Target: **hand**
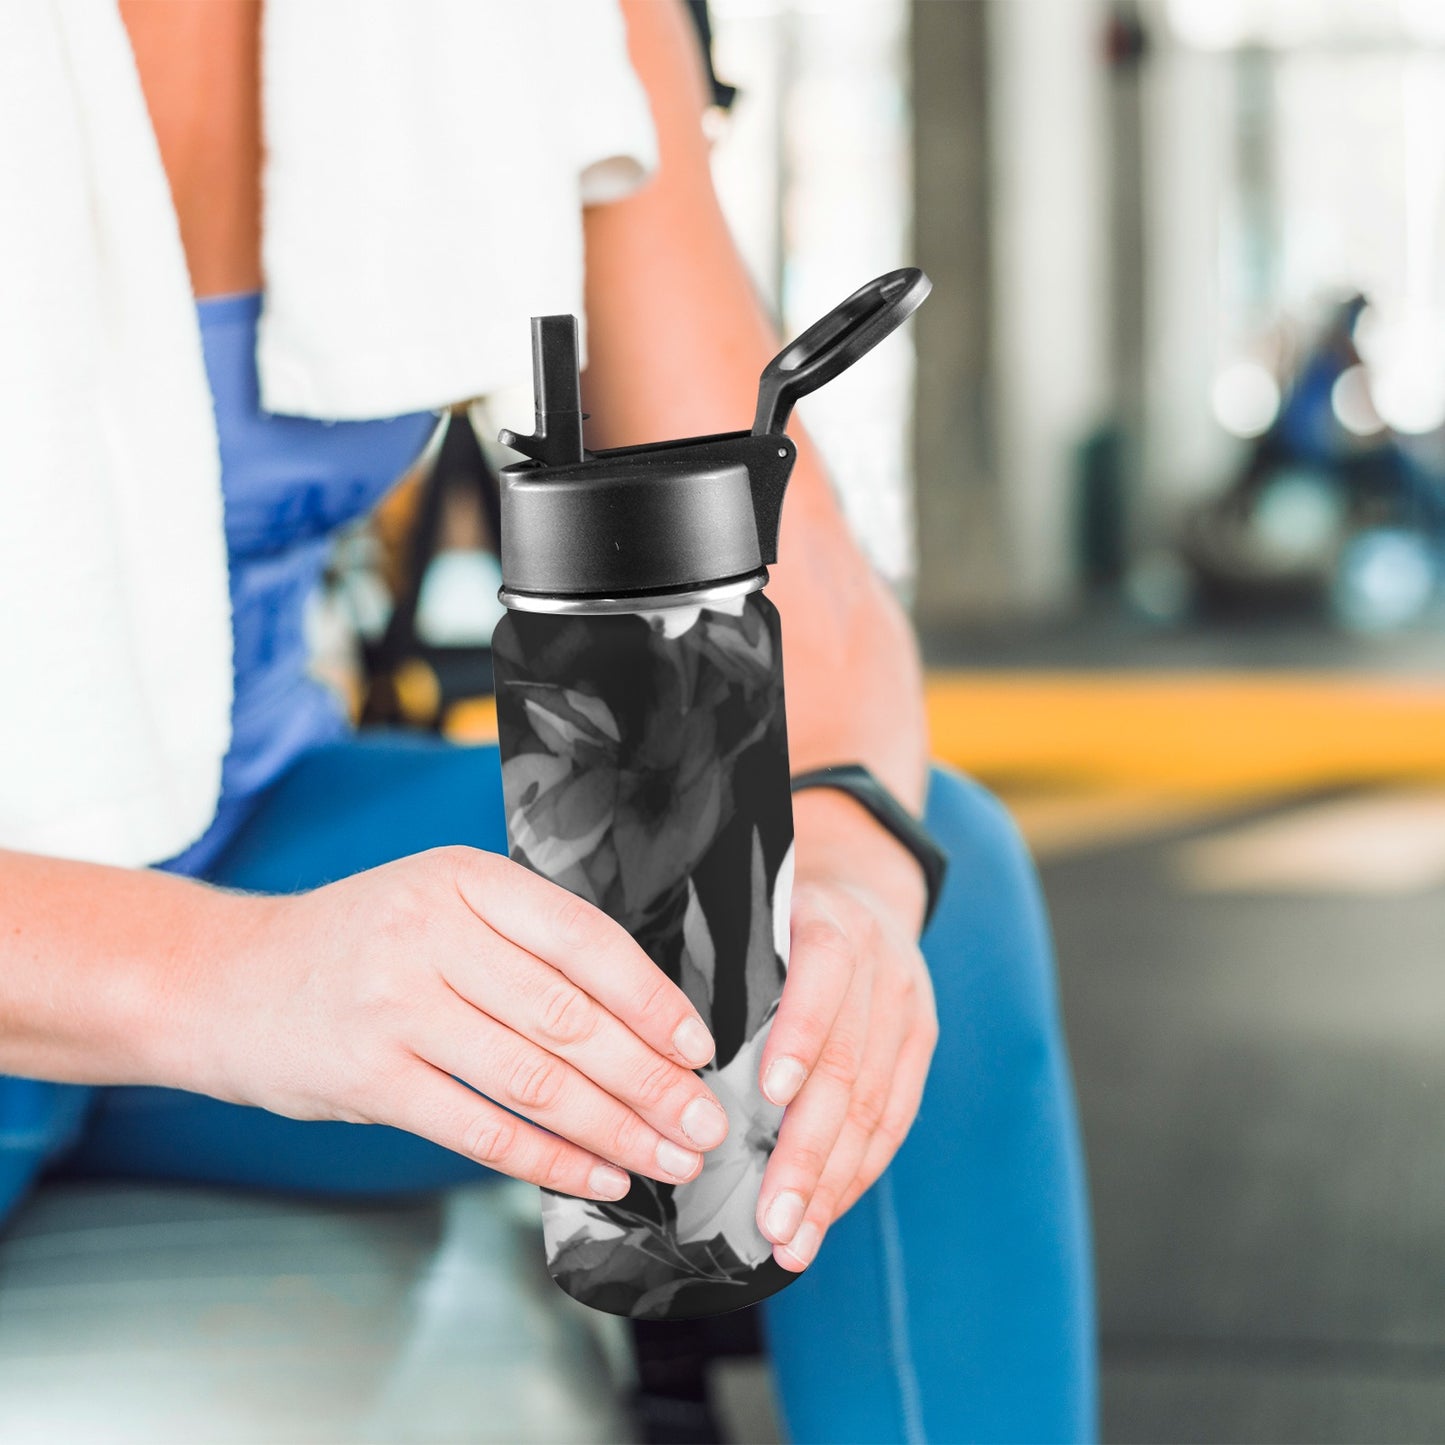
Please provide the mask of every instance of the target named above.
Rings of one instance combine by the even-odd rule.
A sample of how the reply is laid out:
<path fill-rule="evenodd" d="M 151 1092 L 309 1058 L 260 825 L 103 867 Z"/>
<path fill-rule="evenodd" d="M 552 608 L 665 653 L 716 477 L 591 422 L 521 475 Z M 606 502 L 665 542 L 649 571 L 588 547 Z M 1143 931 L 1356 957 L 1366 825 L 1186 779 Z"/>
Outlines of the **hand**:
<path fill-rule="evenodd" d="M 249 900 L 259 909 L 257 927 L 200 981 L 186 1021 L 193 1088 L 290 1116 L 392 1124 L 512 1176 L 576 1196 L 618 1200 L 631 1185 L 621 1168 L 670 1183 L 690 1181 L 728 1130 L 725 1111 L 692 1070 L 712 1058 L 714 1041 L 690 1004 L 623 929 L 597 909 L 503 857 L 454 846 L 419 854 L 298 896 Z"/>
<path fill-rule="evenodd" d="M 908 852 L 848 798 L 819 788 L 794 799 L 798 833 L 790 960 L 783 995 L 760 1066 L 762 1092 L 775 1103 L 787 1105 L 776 1148 L 765 1173 L 756 1218 L 780 1266 L 798 1272 L 812 1261 L 825 1232 L 878 1178 L 896 1153 L 916 1115 L 938 1033 L 933 990 L 917 941 L 926 896 L 921 871 Z"/>

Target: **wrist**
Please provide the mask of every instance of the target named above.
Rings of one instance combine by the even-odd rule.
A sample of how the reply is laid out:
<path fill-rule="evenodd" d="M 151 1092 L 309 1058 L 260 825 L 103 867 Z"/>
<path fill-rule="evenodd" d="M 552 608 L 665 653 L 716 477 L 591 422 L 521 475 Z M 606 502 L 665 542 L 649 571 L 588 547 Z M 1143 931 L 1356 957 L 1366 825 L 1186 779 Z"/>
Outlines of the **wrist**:
<path fill-rule="evenodd" d="M 927 904 L 927 884 L 920 863 L 907 848 L 852 797 L 836 789 L 818 787 L 796 792 L 793 801 L 796 848 L 795 863 L 797 880 L 840 884 L 873 897 L 899 925 L 916 938 L 921 929 Z"/>
<path fill-rule="evenodd" d="M 141 1042 L 139 1065 L 150 1082 L 227 1099 L 235 1096 L 227 1060 L 227 1043 L 242 1032 L 246 1014 L 258 1006 L 259 996 L 248 1001 L 243 990 L 264 997 L 267 954 L 277 912 L 286 902 L 285 898 L 235 893 L 200 885 L 193 892 L 165 951 L 152 960 L 136 993 L 135 1037 Z"/>
<path fill-rule="evenodd" d="M 99 1084 L 149 1084 L 204 1090 L 206 1061 L 227 1028 L 222 1007 L 206 996 L 220 973 L 246 978 L 244 947 L 255 920 L 272 900 L 227 893 L 157 871 L 105 866 L 33 855 L 9 854 L 0 861 L 0 888 L 11 900 L 0 950 L 0 1072 L 65 1082 Z"/>

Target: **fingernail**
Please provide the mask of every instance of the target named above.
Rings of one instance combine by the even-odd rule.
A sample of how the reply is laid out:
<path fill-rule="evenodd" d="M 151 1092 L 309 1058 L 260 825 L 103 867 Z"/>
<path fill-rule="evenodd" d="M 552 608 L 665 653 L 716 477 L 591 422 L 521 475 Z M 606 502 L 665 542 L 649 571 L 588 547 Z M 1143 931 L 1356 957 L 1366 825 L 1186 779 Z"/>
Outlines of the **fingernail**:
<path fill-rule="evenodd" d="M 605 1165 L 596 1165 L 590 1172 L 588 1181 L 591 1192 L 609 1199 L 621 1199 L 629 1192 L 631 1185 L 630 1177 L 622 1171 Z"/>
<path fill-rule="evenodd" d="M 655 1156 L 659 1168 L 674 1179 L 686 1180 L 694 1174 L 700 1162 L 700 1156 L 696 1153 L 685 1149 L 668 1140 L 662 1139 L 656 1147 Z"/>
<path fill-rule="evenodd" d="M 821 1239 L 821 1232 L 818 1226 L 810 1220 L 801 1225 L 789 1243 L 780 1247 L 783 1253 L 789 1256 L 801 1268 L 806 1268 L 812 1261 Z"/>
<path fill-rule="evenodd" d="M 674 1033 L 673 1042 L 678 1054 L 691 1065 L 699 1067 L 707 1063 L 715 1054 L 715 1042 L 707 1029 L 696 1017 L 688 1017 L 683 1020 Z"/>
<path fill-rule="evenodd" d="M 692 1142 L 701 1149 L 710 1149 L 722 1142 L 728 1131 L 728 1121 L 725 1113 L 720 1106 L 705 1098 L 697 1098 L 688 1104 L 681 1117 L 682 1128 Z"/>
<path fill-rule="evenodd" d="M 791 1102 L 800 1089 L 806 1077 L 806 1071 L 799 1061 L 790 1057 L 784 1057 L 774 1061 L 767 1070 L 764 1083 L 764 1092 L 775 1105 L 785 1106 Z"/>
<path fill-rule="evenodd" d="M 768 1207 L 765 1217 L 766 1231 L 777 1244 L 788 1244 L 797 1232 L 802 1221 L 805 1210 L 805 1201 L 796 1191 L 787 1190 L 779 1193 Z"/>

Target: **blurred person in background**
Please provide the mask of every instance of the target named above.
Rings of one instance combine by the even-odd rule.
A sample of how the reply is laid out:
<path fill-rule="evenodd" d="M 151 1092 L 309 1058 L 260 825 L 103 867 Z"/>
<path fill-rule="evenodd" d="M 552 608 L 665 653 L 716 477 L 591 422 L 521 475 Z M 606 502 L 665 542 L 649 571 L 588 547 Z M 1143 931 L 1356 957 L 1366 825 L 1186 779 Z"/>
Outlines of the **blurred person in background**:
<path fill-rule="evenodd" d="M 527 316 L 575 309 L 586 315 L 591 446 L 728 429 L 750 413 L 758 372 L 777 347 L 715 202 L 700 119 L 707 101 L 695 37 L 682 4 L 266 6 L 246 0 L 96 4 L 19 0 L 0 16 L 0 165 L 12 192 L 1 229 L 0 408 L 9 444 L 0 545 L 0 916 L 0 1105 L 40 1123 L 0 1153 L 0 1203 L 11 1212 L 44 1170 L 342 1194 L 438 1189 L 500 1172 L 585 1198 L 620 1198 L 631 1171 L 671 1183 L 692 1178 L 727 1132 L 725 1114 L 697 1075 L 713 1044 L 684 996 L 610 919 L 506 859 L 497 750 L 351 732 L 333 700 L 308 675 L 301 616 L 336 528 L 367 513 L 426 445 L 438 409 L 527 379 Z M 801 440 L 772 592 L 787 629 L 790 751 L 795 769 L 861 760 L 945 843 L 952 870 L 922 951 L 925 881 L 914 857 L 849 798 L 823 789 L 799 794 L 791 966 L 760 1078 L 786 1115 L 756 1215 L 780 1265 L 807 1275 L 765 1306 L 770 1346 L 791 1433 L 806 1440 L 1078 1439 L 1093 1431 L 1091 1312 L 1081 1169 L 1041 911 L 1029 863 L 999 806 L 975 786 L 928 768 L 918 655 L 904 616 L 851 539 L 815 451 Z"/>

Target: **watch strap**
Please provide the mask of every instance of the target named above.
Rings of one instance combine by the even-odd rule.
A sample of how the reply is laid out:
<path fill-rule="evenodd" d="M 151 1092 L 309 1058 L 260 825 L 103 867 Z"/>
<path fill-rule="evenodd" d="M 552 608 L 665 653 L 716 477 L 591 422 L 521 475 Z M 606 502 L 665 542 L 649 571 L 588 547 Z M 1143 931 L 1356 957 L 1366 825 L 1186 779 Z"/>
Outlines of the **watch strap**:
<path fill-rule="evenodd" d="M 866 766 L 858 763 L 846 763 L 810 770 L 792 777 L 792 792 L 813 788 L 830 788 L 847 794 L 862 807 L 914 857 L 924 874 L 927 899 L 923 924 L 925 929 L 933 914 L 947 873 L 948 855 L 931 833 Z"/>

